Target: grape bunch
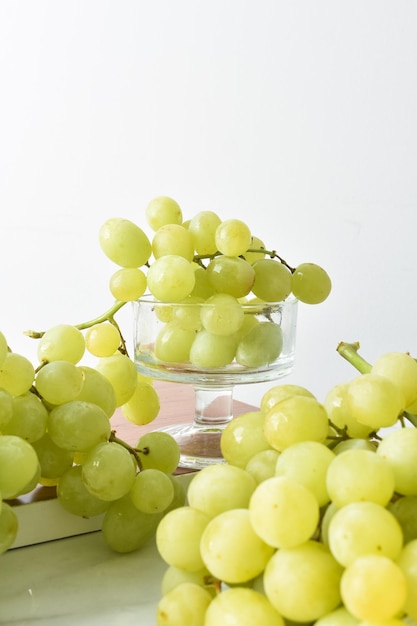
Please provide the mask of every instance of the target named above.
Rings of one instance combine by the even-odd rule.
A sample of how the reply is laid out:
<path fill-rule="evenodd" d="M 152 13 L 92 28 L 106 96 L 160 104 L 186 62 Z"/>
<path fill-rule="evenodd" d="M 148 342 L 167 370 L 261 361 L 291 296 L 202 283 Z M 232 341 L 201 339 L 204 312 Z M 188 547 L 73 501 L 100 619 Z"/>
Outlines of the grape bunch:
<path fill-rule="evenodd" d="M 408 353 L 392 352 L 384 354 L 371 366 L 358 354 L 358 345 L 341 343 L 337 351 L 360 371 L 353 379 L 330 390 L 322 403 L 306 388 L 293 384 L 274 385 L 263 395 L 259 409 L 242 414 L 227 425 L 221 436 L 221 446 L 226 463 L 205 467 L 191 478 L 186 505 L 168 513 L 157 526 L 156 543 L 160 555 L 167 566 L 161 582 L 161 596 L 157 609 L 157 626 L 217 626 L 221 624 L 280 626 L 299 623 L 319 626 L 392 625 L 414 624 L 417 619 L 417 470 L 417 362 Z"/>
<path fill-rule="evenodd" d="M 80 324 L 61 323 L 44 331 L 26 331 L 28 336 L 38 341 L 36 366 L 26 357 L 11 350 L 4 335 L 0 332 L 0 554 L 13 545 L 17 532 L 17 520 L 12 504 L 13 500 L 32 491 L 38 484 L 56 487 L 58 502 L 71 514 L 86 517 L 103 515 L 102 532 L 107 545 L 120 553 L 137 549 L 153 535 L 161 518 L 174 508 L 184 504 L 186 494 L 175 476 L 180 454 L 178 445 L 170 435 L 156 431 L 139 435 L 134 447 L 120 439 L 112 429 L 110 419 L 118 407 L 130 422 L 140 427 L 153 421 L 159 413 L 160 401 L 151 379 L 138 373 L 115 316 L 121 308 L 149 291 L 155 301 L 179 303 L 215 301 L 214 313 L 196 325 L 195 311 L 177 326 L 192 328 L 193 337 L 201 331 L 200 324 L 209 327 L 211 336 L 220 337 L 223 346 L 226 334 L 233 335 L 233 359 L 235 351 L 235 335 L 243 336 L 242 299 L 247 298 L 276 303 L 289 297 L 290 293 L 304 302 L 319 303 L 329 295 L 331 284 L 327 273 L 316 264 L 302 264 L 293 269 L 273 251 L 267 251 L 262 241 L 251 235 L 249 228 L 238 219 L 221 220 L 215 213 L 205 211 L 184 222 L 179 205 L 170 197 L 157 197 L 146 208 L 146 219 L 154 235 L 150 239 L 136 223 L 122 218 L 109 218 L 99 229 L 99 243 L 104 254 L 119 267 L 110 277 L 109 290 L 115 301 L 105 313 Z M 268 332 L 259 332 L 257 352 L 280 343 L 272 340 L 276 332 L 267 322 Z M 173 359 L 178 357 L 172 347 L 178 342 L 178 337 L 163 346 Z M 94 366 L 86 365 L 83 359 L 86 353 L 98 359 Z M 176 321 L 181 320 L 181 312 L 176 311 Z"/>

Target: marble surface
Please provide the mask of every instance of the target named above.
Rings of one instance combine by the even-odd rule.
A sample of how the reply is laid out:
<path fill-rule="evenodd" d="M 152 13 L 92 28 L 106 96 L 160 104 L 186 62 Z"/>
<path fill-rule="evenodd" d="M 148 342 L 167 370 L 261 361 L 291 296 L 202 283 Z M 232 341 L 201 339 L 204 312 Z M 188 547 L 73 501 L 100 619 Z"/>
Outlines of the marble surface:
<path fill-rule="evenodd" d="M 161 579 L 167 565 L 160 559 L 153 541 L 137 552 L 128 554 L 116 554 L 107 548 L 99 531 L 78 536 L 11 550 L 0 556 L 0 624 L 20 626 L 34 625 L 49 626 L 85 625 L 116 626 L 153 626 L 156 622 L 155 613 L 160 594 Z"/>

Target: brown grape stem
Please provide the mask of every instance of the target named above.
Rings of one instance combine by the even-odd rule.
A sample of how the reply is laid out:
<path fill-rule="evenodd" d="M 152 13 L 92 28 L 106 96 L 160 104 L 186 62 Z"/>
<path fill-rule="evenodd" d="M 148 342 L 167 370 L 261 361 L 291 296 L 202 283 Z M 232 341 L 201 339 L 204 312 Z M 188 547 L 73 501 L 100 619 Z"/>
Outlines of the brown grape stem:
<path fill-rule="evenodd" d="M 110 436 L 109 441 L 119 444 L 123 447 L 133 456 L 140 472 L 144 469 L 140 458 L 139 451 L 120 438 L 116 436 L 116 431 L 112 430 Z"/>
<path fill-rule="evenodd" d="M 365 360 L 358 352 L 360 346 L 359 342 L 350 343 L 344 342 L 340 342 L 337 347 L 337 352 L 354 367 L 362 374 L 369 373 L 372 367 L 370 363 Z"/>

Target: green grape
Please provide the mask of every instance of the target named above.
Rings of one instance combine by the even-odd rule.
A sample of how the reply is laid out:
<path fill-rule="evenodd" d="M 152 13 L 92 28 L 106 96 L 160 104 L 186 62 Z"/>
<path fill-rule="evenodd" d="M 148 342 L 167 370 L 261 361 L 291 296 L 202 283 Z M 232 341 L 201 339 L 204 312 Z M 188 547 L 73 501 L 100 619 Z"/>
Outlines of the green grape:
<path fill-rule="evenodd" d="M 181 481 L 179 476 L 172 474 L 166 474 L 171 481 L 174 489 L 174 495 L 171 503 L 164 512 L 164 514 L 170 511 L 183 506 L 186 504 L 187 497 L 186 496 L 186 486 Z"/>
<path fill-rule="evenodd" d="M 165 511 L 171 503 L 174 497 L 174 486 L 168 475 L 161 471 L 156 469 L 147 469 L 141 471 L 136 475 L 130 490 L 130 494 L 133 504 L 141 511 L 145 513 L 157 513 Z"/>
<path fill-rule="evenodd" d="M 352 615 L 347 611 L 345 607 L 342 606 L 324 616 L 315 622 L 315 626 L 356 626 L 359 624 L 359 620 Z M 394 626 L 388 624 L 385 626 Z"/>
<path fill-rule="evenodd" d="M 57 489 L 57 497 L 60 504 L 67 512 L 85 518 L 91 518 L 103 514 L 109 507 L 110 503 L 92 494 L 87 488 L 82 477 L 82 466 L 78 465 L 74 465 L 65 472 L 59 479 Z"/>
<path fill-rule="evenodd" d="M 243 366 L 253 368 L 269 365 L 277 360 L 282 350 L 283 344 L 283 337 L 281 328 L 277 323 L 265 321 L 259 323 L 246 333 L 239 343 L 236 350 L 236 361 Z"/>
<path fill-rule="evenodd" d="M 119 444 L 114 442 L 106 442 L 97 445 L 90 450 L 82 466 L 82 478 L 88 491 L 100 499 L 107 501 L 113 501 L 119 499 L 129 492 L 133 484 L 136 473 L 136 464 L 131 454 L 126 448 Z"/>
<path fill-rule="evenodd" d="M 147 281 L 146 276 L 142 270 L 138 268 L 121 268 L 112 274 L 110 278 L 109 285 L 110 292 L 116 300 L 125 302 L 138 300 L 145 292 L 147 287 Z"/>
<path fill-rule="evenodd" d="M 415 471 L 415 467 L 417 456 L 417 430 L 413 427 L 394 430 L 387 433 L 378 446 L 377 455 L 386 461 L 393 471 L 395 484 L 395 491 L 403 495 L 417 495 L 417 476 Z"/>
<path fill-rule="evenodd" d="M 222 431 L 220 443 L 222 455 L 226 462 L 241 468 L 245 468 L 250 459 L 260 451 L 272 449 L 265 437 L 263 430 L 263 414 L 259 411 L 251 411 L 242 414 L 230 421 Z"/>
<path fill-rule="evenodd" d="M 290 270 L 282 263 L 271 259 L 260 259 L 253 264 L 255 274 L 255 278 L 252 291 L 257 297 L 267 302 L 279 302 L 284 300 L 291 294 L 291 283 L 292 279 Z"/>
<path fill-rule="evenodd" d="M 116 326 L 108 322 L 101 322 L 87 329 L 85 335 L 85 344 L 88 351 L 91 354 L 98 357 L 104 357 L 113 355 L 119 347 L 121 341 L 120 334 Z"/>
<path fill-rule="evenodd" d="M 249 503 L 250 498 L 256 487 L 256 483 L 253 477 L 243 469 L 232 465 L 229 465 L 225 463 L 206 466 L 193 476 L 188 488 L 188 503 L 195 509 L 201 510 L 211 519 L 225 511 L 236 508 L 247 508 Z"/>
<path fill-rule="evenodd" d="M 55 407 L 49 414 L 47 424 L 47 430 L 50 437 L 56 445 L 67 450 L 82 452 L 86 451 L 102 442 L 107 441 L 110 436 L 111 430 L 111 426 L 108 417 L 102 408 L 95 404 L 79 400 L 75 400 Z"/>
<path fill-rule="evenodd" d="M 8 346 L 7 341 L 3 333 L 0 330 L 0 367 L 2 366 L 5 360 L 8 353 Z"/>
<path fill-rule="evenodd" d="M 3 428 L 3 434 L 16 435 L 32 443 L 39 439 L 45 434 L 48 415 L 48 412 L 45 406 L 38 396 L 30 392 L 29 392 L 13 398 L 13 416 Z"/>
<path fill-rule="evenodd" d="M 236 333 L 236 338 L 237 344 L 242 340 L 244 336 L 260 323 L 260 320 L 255 316 L 253 309 L 251 313 L 252 305 L 247 308 L 244 305 L 244 318 L 243 323 L 240 327 Z"/>
<path fill-rule="evenodd" d="M 215 213 L 211 211 L 201 211 L 192 217 L 189 223 L 188 229 L 192 234 L 194 242 L 194 247 L 198 255 L 211 255 L 216 253 L 217 249 L 215 238 L 216 229 L 220 225 L 221 221 L 220 217 Z"/>
<path fill-rule="evenodd" d="M 11 395 L 16 396 L 26 393 L 31 387 L 33 383 L 35 375 L 35 371 L 33 366 L 27 358 L 17 353 L 8 352 L 4 361 L 0 368 L 0 388 L 10 393 Z"/>
<path fill-rule="evenodd" d="M 312 263 L 302 263 L 296 267 L 292 275 L 291 288 L 293 295 L 300 301 L 309 304 L 317 304 L 326 300 L 330 293 L 332 287 L 330 277 L 324 269 L 316 264 Z"/>
<path fill-rule="evenodd" d="M 302 441 L 317 441 L 323 443 L 327 437 L 328 429 L 328 419 L 327 414 L 323 406 L 318 400 L 313 397 L 299 395 L 295 395 L 287 398 L 276 404 L 265 414 L 264 423 L 264 430 L 265 436 L 268 442 L 274 449 L 281 451 L 293 444 Z"/>
<path fill-rule="evenodd" d="M 401 527 L 395 516 L 383 506 L 369 501 L 360 501 L 347 504 L 337 510 L 330 521 L 328 529 L 328 541 L 331 552 L 338 562 L 346 568 L 359 557 L 368 554 L 379 554 L 395 560 L 401 551 L 403 544 L 403 536 Z"/>
<path fill-rule="evenodd" d="M 218 515 L 209 521 L 201 537 L 200 550 L 204 564 L 215 577 L 229 584 L 242 584 L 261 574 L 275 550 L 261 539 L 252 526 L 248 509 L 241 508 L 226 511 Z"/>
<path fill-rule="evenodd" d="M 236 257 L 244 254 L 251 244 L 251 233 L 247 224 L 238 219 L 229 219 L 221 222 L 217 227 L 215 233 L 215 241 L 217 250 L 224 255 L 232 257 Z"/>
<path fill-rule="evenodd" d="M 288 384 L 281 384 L 270 387 L 262 396 L 260 404 L 260 409 L 262 413 L 268 412 L 274 405 L 283 400 L 295 395 L 302 395 L 314 398 L 314 395 L 306 388 L 298 385 L 286 383 Z"/>
<path fill-rule="evenodd" d="M 283 548 L 275 552 L 265 568 L 264 577 L 264 586 L 266 596 L 279 613 L 287 620 L 298 622 L 311 622 L 317 620 L 337 608 L 341 602 L 340 589 L 340 582 L 343 570 L 342 566 L 336 561 L 326 546 L 315 541 L 310 540 L 293 548 Z"/>
<path fill-rule="evenodd" d="M 380 428 L 393 426 L 405 407 L 405 402 L 403 393 L 397 386 L 387 378 L 378 374 L 368 373 L 359 376 L 350 381 L 347 392 L 348 404 L 348 408 L 352 415 L 353 419 L 375 430 Z"/>
<path fill-rule="evenodd" d="M 417 398 L 417 361 L 408 354 L 400 352 L 390 352 L 382 355 L 372 364 L 371 372 L 388 378 L 401 389 L 404 395 L 405 405 L 408 406 Z"/>
<path fill-rule="evenodd" d="M 151 468 L 158 469 L 168 474 L 173 473 L 178 466 L 180 455 L 180 449 L 178 444 L 172 436 L 162 431 L 152 431 L 141 436 L 137 443 L 136 448 L 139 452 L 143 469 L 147 469 Z"/>
<path fill-rule="evenodd" d="M 191 232 L 179 224 L 165 224 L 158 229 L 155 234 L 152 241 L 152 249 L 155 260 L 162 256 L 172 254 L 183 257 L 190 262 L 194 259 L 194 240 Z"/>
<path fill-rule="evenodd" d="M 156 615 L 156 626 L 205 626 L 205 616 L 206 610 L 213 598 L 206 589 L 195 583 L 191 582 L 183 582 L 176 586 L 164 595 L 160 600 L 157 606 Z"/>
<path fill-rule="evenodd" d="M 367 438 L 374 428 L 363 424 L 359 422 L 353 417 L 348 405 L 348 395 L 349 383 L 341 383 L 332 387 L 326 396 L 323 403 L 330 419 L 332 423 L 341 429 L 345 429 L 348 436 L 352 438 Z"/>
<path fill-rule="evenodd" d="M 255 279 L 255 272 L 252 266 L 247 261 L 240 257 L 228 256 L 218 256 L 211 260 L 207 267 L 206 272 L 207 277 L 210 284 L 216 292 L 225 293 L 240 299 L 250 293 Z"/>
<path fill-rule="evenodd" d="M 197 333 L 190 350 L 190 362 L 201 368 L 220 368 L 229 364 L 233 361 L 236 350 L 236 339 L 234 335 L 230 335 L 224 336 L 211 333 L 204 329 Z"/>
<path fill-rule="evenodd" d="M 150 382 L 138 379 L 138 382 L 135 390 L 131 398 L 126 403 L 121 406 L 121 411 L 127 420 L 137 425 L 144 425 L 150 423 L 158 416 L 160 409 L 160 399 L 158 393 Z"/>
<path fill-rule="evenodd" d="M 161 582 L 161 589 L 162 595 L 166 595 L 169 591 L 178 585 L 185 582 L 191 582 L 205 588 L 210 594 L 212 596 L 216 595 L 216 591 L 214 585 L 210 587 L 210 583 L 213 579 L 208 569 L 204 567 L 198 571 L 189 572 L 173 566 L 168 566 L 163 574 Z"/>
<path fill-rule="evenodd" d="M 60 405 L 74 400 L 80 394 L 84 381 L 84 372 L 80 367 L 68 361 L 64 361 L 59 360 L 47 363 L 36 373 L 36 388 L 38 392 L 45 401 L 52 405 Z"/>
<path fill-rule="evenodd" d="M 139 511 L 134 505 L 129 494 L 128 494 L 118 500 L 111 502 L 104 515 L 102 526 L 102 536 L 107 546 L 112 550 L 119 553 L 128 553 L 138 550 L 151 540 L 155 535 L 156 529 L 161 519 L 161 514 L 154 514 L 150 515 Z"/>
<path fill-rule="evenodd" d="M 331 500 L 339 507 L 343 506 L 351 502 L 367 500 L 384 506 L 388 504 L 394 492 L 394 473 L 388 462 L 380 456 L 368 450 L 360 449 L 350 449 L 334 457 L 327 470 L 327 489 Z"/>
<path fill-rule="evenodd" d="M 4 435 L 0 437 L 0 494 L 3 499 L 12 499 L 26 492 L 27 487 L 39 473 L 39 462 L 35 451 L 31 444 L 17 436 L 13 435 Z"/>
<path fill-rule="evenodd" d="M 189 361 L 189 357 L 191 346 L 195 338 L 195 331 L 192 329 L 185 329 L 175 321 L 167 323 L 159 332 L 155 341 L 155 355 L 158 360 L 168 362 L 175 362 L 180 363 Z"/>
<path fill-rule="evenodd" d="M 219 293 L 210 297 L 201 308 L 200 314 L 202 323 L 205 330 L 212 334 L 219 335 L 231 335 L 237 331 L 242 325 L 244 320 L 244 313 L 242 307 L 235 297 L 224 293 Z"/>
<path fill-rule="evenodd" d="M 183 219 L 182 211 L 178 203 L 173 199 L 167 196 L 158 196 L 151 200 L 146 207 L 145 212 L 146 219 L 151 229 L 156 232 L 163 226 L 167 224 L 181 224 Z"/>
<path fill-rule="evenodd" d="M 200 550 L 200 543 L 203 533 L 209 522 L 209 517 L 204 513 L 190 506 L 184 506 L 175 509 L 165 514 L 158 526 L 156 533 L 156 543 L 158 551 L 162 559 L 169 565 L 188 571 L 193 572 L 201 570 L 204 566 Z"/>
<path fill-rule="evenodd" d="M 275 548 L 287 548 L 296 546 L 306 541 L 312 537 L 317 527 L 319 520 L 319 505 L 314 495 L 308 488 L 292 479 L 285 476 L 275 476 L 264 481 L 257 486 L 250 500 L 249 506 L 250 520 L 255 531 L 267 544 Z"/>
<path fill-rule="evenodd" d="M 192 291 L 190 295 L 204 300 L 208 299 L 210 296 L 214 295 L 215 291 L 209 279 L 207 272 L 205 268 L 197 266 L 194 273 L 195 279 L 195 284 Z"/>
<path fill-rule="evenodd" d="M 186 259 L 178 255 L 165 255 L 154 261 L 148 269 L 147 278 L 148 287 L 153 296 L 157 299 L 163 302 L 179 302 L 191 294 L 195 284 L 194 266 Z"/>
<path fill-rule="evenodd" d="M 126 355 L 119 353 L 111 356 L 100 358 L 95 367 L 111 384 L 115 392 L 116 398 L 116 406 L 120 406 L 126 403 L 132 396 L 137 385 L 137 373 L 135 365 L 131 359 Z"/>
<path fill-rule="evenodd" d="M 259 484 L 265 480 L 274 476 L 276 468 L 277 461 L 280 453 L 273 449 L 266 449 L 254 454 L 249 460 L 245 468 L 247 472 L 253 476 L 257 484 Z"/>
<path fill-rule="evenodd" d="M 75 400 L 83 401 L 95 404 L 102 408 L 108 417 L 108 418 L 112 417 L 116 408 L 116 395 L 113 387 L 110 381 L 100 372 L 96 369 L 91 367 L 81 365 L 79 366 L 83 373 L 84 377 L 84 382 L 80 393 L 76 396 Z"/>
<path fill-rule="evenodd" d="M 321 519 L 319 536 L 319 540 L 325 545 L 329 548 L 329 538 L 328 533 L 331 520 L 335 514 L 337 510 L 339 510 L 337 506 L 333 502 L 329 502 L 329 504 L 325 508 Z"/>
<path fill-rule="evenodd" d="M 139 226 L 129 220 L 121 218 L 111 218 L 103 223 L 99 231 L 99 243 L 102 250 L 109 259 L 121 267 L 130 267 L 137 268 L 147 263 L 151 254 L 151 244 L 147 236 Z"/>
<path fill-rule="evenodd" d="M 227 590 L 217 595 L 207 608 L 204 624 L 204 626 L 219 626 L 219 624 L 239 624 L 239 626 L 252 626 L 256 625 L 269 626 L 284 626 L 285 623 L 282 617 L 275 609 L 264 595 L 255 590 L 241 587 L 227 589 Z"/>
<path fill-rule="evenodd" d="M 5 552 L 12 546 L 16 539 L 18 530 L 18 521 L 16 513 L 10 505 L 4 502 L 3 501 L 0 511 L 0 554 Z"/>
<path fill-rule="evenodd" d="M 328 467 L 336 455 L 325 444 L 314 441 L 304 441 L 293 444 L 282 451 L 277 460 L 275 472 L 276 476 L 285 476 L 294 480 L 308 488 L 315 496 L 320 508 L 329 502 L 329 496 L 327 488 L 326 479 Z"/>
<path fill-rule="evenodd" d="M 58 361 L 68 361 L 76 365 L 83 357 L 85 350 L 85 341 L 82 332 L 74 326 L 66 324 L 60 324 L 49 329 L 43 334 L 38 343 L 37 354 L 40 362 Z"/>
<path fill-rule="evenodd" d="M 252 236 L 250 246 L 248 250 L 243 254 L 244 258 L 251 264 L 255 262 L 264 258 L 266 254 L 263 252 L 256 252 L 250 250 L 258 250 L 265 249 L 265 244 L 260 238 L 256 236 Z"/>
<path fill-rule="evenodd" d="M 63 475 L 73 464 L 74 455 L 72 451 L 61 448 L 53 442 L 48 433 L 46 433 L 43 437 L 32 443 L 32 445 L 38 457 L 40 465 L 40 471 L 41 483 L 43 479 L 56 479 Z"/>
<path fill-rule="evenodd" d="M 387 508 L 395 517 L 399 523 L 402 529 L 405 544 L 417 538 L 417 495 L 406 495 L 408 496 L 403 496 L 394 501 L 389 503 Z"/>
<path fill-rule="evenodd" d="M 338 442 L 332 449 L 335 454 L 339 454 L 348 450 L 353 449 L 363 449 L 368 450 L 372 452 L 376 452 L 376 445 L 372 440 L 360 438 L 353 438 L 351 439 L 343 440 Z"/>
<path fill-rule="evenodd" d="M 190 295 L 184 300 L 177 304 L 172 306 L 172 321 L 176 322 L 180 327 L 186 330 L 192 330 L 196 331 L 201 329 L 202 325 L 200 313 L 203 300 L 195 296 Z"/>
<path fill-rule="evenodd" d="M 348 611 L 360 620 L 375 622 L 385 622 L 397 616 L 403 608 L 407 597 L 407 587 L 406 578 L 399 565 L 387 557 L 382 555 L 368 554 L 355 559 L 344 571 L 341 581 L 341 593 L 343 602 Z"/>
<path fill-rule="evenodd" d="M 405 545 L 398 558 L 397 563 L 401 569 L 405 577 L 409 592 L 403 607 L 403 609 L 407 616 L 413 620 L 417 620 L 417 596 L 416 592 L 417 586 L 417 571 L 416 567 L 417 557 L 417 540 L 415 539 Z"/>
<path fill-rule="evenodd" d="M 13 398 L 12 394 L 5 390 L 0 388 L 0 430 L 1 432 L 4 428 L 12 418 L 13 412 Z"/>

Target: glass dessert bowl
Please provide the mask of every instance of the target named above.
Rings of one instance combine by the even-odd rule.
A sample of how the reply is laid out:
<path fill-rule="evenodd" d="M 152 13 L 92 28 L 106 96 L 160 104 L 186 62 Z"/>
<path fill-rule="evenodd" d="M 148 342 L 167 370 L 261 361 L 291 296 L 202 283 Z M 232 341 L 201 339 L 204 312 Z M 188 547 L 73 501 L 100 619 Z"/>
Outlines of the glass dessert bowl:
<path fill-rule="evenodd" d="M 220 439 L 222 431 L 233 418 L 233 392 L 235 385 L 265 382 L 282 378 L 291 372 L 294 364 L 298 300 L 291 296 L 284 301 L 275 303 L 258 301 L 241 302 L 225 294 L 220 294 L 203 302 L 192 299 L 176 303 L 158 302 L 151 295 L 134 302 L 134 359 L 138 373 L 155 379 L 193 385 L 195 393 L 195 416 L 193 422 L 163 428 L 178 441 L 181 453 L 180 466 L 195 469 L 199 469 L 210 464 L 221 462 Z"/>

